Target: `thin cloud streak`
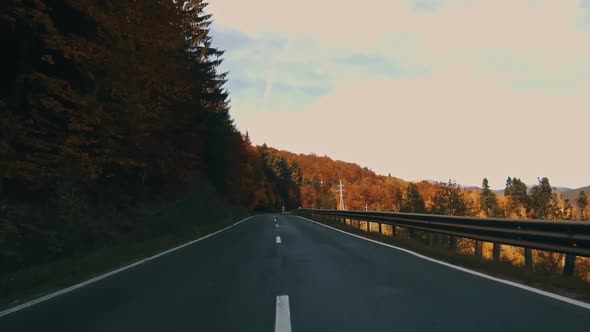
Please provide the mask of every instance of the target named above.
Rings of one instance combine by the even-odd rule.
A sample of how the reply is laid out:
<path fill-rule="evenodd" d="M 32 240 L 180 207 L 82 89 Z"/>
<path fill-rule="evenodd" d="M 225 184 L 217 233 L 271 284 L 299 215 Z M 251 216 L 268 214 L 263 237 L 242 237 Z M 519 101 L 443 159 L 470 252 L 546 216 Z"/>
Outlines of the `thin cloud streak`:
<path fill-rule="evenodd" d="M 296 3 L 265 0 L 225 0 L 212 3 L 211 9 L 219 26 L 238 31 L 251 43 L 227 53 L 227 70 L 238 75 L 243 84 L 232 94 L 234 114 L 238 127 L 249 132 L 255 144 L 265 143 L 297 152 L 313 152 L 363 164 L 381 173 L 390 173 L 408 179 L 457 179 L 460 183 L 479 184 L 485 175 L 496 186 L 501 186 L 507 176 L 518 176 L 533 184 L 538 176 L 549 176 L 553 184 L 574 187 L 590 184 L 590 176 L 585 166 L 589 156 L 586 146 L 590 99 L 590 50 L 589 1 L 516 0 L 512 1 L 395 1 L 367 0 L 360 8 L 340 6 L 337 16 L 333 11 L 340 1 L 301 0 Z M 256 49 L 256 42 L 272 39 L 277 47 L 270 52 L 275 62 L 274 75 L 265 77 L 261 73 L 274 71 L 267 59 L 269 52 Z M 261 90 L 254 93 L 247 82 Z M 264 101 L 261 115 L 261 95 Z"/>

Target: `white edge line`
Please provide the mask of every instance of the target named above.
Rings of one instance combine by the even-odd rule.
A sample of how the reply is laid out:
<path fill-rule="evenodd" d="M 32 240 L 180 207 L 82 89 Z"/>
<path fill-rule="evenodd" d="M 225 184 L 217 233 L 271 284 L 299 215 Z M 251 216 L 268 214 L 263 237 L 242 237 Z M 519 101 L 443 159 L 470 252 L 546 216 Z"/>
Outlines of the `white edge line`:
<path fill-rule="evenodd" d="M 280 236 L 276 236 L 276 243 L 278 244 L 283 243 L 281 241 L 281 237 Z"/>
<path fill-rule="evenodd" d="M 0 313 L 0 318 L 15 312 L 32 306 L 63 294 L 68 293 L 77 289 L 106 278 L 113 275 L 149 261 L 198 242 L 231 228 L 240 224 L 250 219 L 255 216 L 251 216 L 227 227 L 187 243 L 155 255 L 141 260 L 120 268 L 77 284 L 39 298 L 5 310 Z"/>
<path fill-rule="evenodd" d="M 570 304 L 590 310 L 590 303 L 584 302 L 549 292 L 525 285 L 511 281 L 495 277 L 479 272 L 428 257 L 407 249 L 398 247 L 354 234 L 302 217 L 298 216 L 300 218 L 334 230 L 348 235 L 384 246 L 399 250 L 423 259 L 474 275 L 501 283 L 525 290 Z"/>
<path fill-rule="evenodd" d="M 291 325 L 290 312 L 289 299 L 288 295 L 281 295 L 276 297 L 276 309 L 275 328 L 275 332 L 291 332 Z"/>

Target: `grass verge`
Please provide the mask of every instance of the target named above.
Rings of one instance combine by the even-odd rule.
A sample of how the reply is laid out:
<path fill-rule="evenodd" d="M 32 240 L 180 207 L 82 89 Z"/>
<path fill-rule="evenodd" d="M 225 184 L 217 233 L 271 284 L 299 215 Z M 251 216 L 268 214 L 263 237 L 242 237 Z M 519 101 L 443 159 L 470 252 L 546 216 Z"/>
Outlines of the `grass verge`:
<path fill-rule="evenodd" d="M 82 255 L 43 264 L 24 269 L 11 274 L 0 276 L 0 311 L 40 297 L 111 271 L 204 236 L 226 227 L 239 220 L 233 220 L 224 222 L 197 226 L 185 230 L 156 237 L 139 242 L 123 243 L 107 248 L 101 249 Z"/>

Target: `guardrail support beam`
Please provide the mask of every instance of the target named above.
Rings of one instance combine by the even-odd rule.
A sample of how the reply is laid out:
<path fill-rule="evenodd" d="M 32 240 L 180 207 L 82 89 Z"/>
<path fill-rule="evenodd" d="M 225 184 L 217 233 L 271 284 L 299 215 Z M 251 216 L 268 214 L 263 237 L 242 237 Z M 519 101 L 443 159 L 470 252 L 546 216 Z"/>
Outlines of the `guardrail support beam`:
<path fill-rule="evenodd" d="M 571 278 L 574 277 L 575 271 L 575 267 L 576 255 L 570 254 L 566 254 L 565 258 L 565 262 L 564 266 L 563 275 L 565 277 Z"/>
<path fill-rule="evenodd" d="M 534 271 L 534 262 L 533 258 L 532 249 L 526 248 L 525 249 L 525 254 L 524 252 L 525 260 L 525 268 L 530 271 Z"/>
<path fill-rule="evenodd" d="M 449 245 L 450 249 L 455 250 L 457 249 L 457 238 L 454 236 L 450 236 L 449 239 Z"/>
<path fill-rule="evenodd" d="M 483 242 L 481 241 L 477 241 L 476 239 L 475 244 L 475 255 L 478 257 L 482 257 L 483 251 Z"/>
<path fill-rule="evenodd" d="M 501 244 L 497 243 L 493 243 L 493 260 L 498 262 L 499 261 L 500 261 L 501 248 Z"/>

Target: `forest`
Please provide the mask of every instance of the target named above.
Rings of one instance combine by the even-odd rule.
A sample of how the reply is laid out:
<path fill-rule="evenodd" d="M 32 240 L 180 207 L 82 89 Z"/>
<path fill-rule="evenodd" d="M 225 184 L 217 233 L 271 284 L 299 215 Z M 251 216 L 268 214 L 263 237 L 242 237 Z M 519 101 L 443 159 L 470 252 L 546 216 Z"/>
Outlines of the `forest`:
<path fill-rule="evenodd" d="M 484 178 L 481 189 L 467 190 L 454 183 L 408 182 L 390 175 L 384 176 L 354 164 L 315 155 L 296 154 L 263 145 L 254 146 L 247 135 L 238 131 L 230 114 L 230 96 L 225 87 L 227 73 L 219 71 L 224 52 L 216 47 L 209 28 L 214 18 L 205 12 L 207 1 L 63 0 L 9 0 L 0 4 L 0 34 L 4 43 L 0 58 L 0 246 L 0 272 L 3 276 L 36 265 L 85 254 L 120 244 L 147 240 L 165 234 L 191 233 L 196 226 L 227 223 L 252 213 L 301 207 L 328 209 L 339 209 L 336 185 L 341 179 L 345 187 L 345 209 L 357 210 L 393 211 L 471 216 L 568 220 L 587 220 L 587 198 L 583 190 L 573 198 L 566 198 L 553 190 L 547 178 L 543 178 L 530 189 L 518 178 L 508 178 L 504 195 L 495 195 Z"/>
<path fill-rule="evenodd" d="M 294 171 L 283 159 L 268 155 L 264 148 L 253 146 L 248 137 L 237 130 L 231 117 L 229 92 L 224 88 L 226 74 L 218 70 L 225 52 L 216 48 L 209 28 L 213 18 L 205 12 L 206 1 L 62 0 L 10 0 L 0 4 L 0 32 L 4 44 L 0 57 L 0 246 L 0 274 L 16 271 L 33 265 L 65 258 L 122 243 L 140 241 L 171 232 L 188 232 L 200 224 L 228 222 L 257 211 L 278 211 L 283 206 L 290 209 L 300 205 L 298 185 L 292 180 Z"/>
<path fill-rule="evenodd" d="M 502 196 L 497 194 L 491 189 L 487 178 L 482 179 L 482 188 L 463 188 L 454 181 L 442 182 L 423 181 L 417 182 L 410 182 L 391 176 L 379 175 L 369 169 L 353 163 L 334 160 L 326 156 L 299 154 L 272 149 L 272 152 L 286 159 L 292 167 L 300 169 L 301 177 L 301 200 L 304 208 L 338 209 L 338 184 L 341 179 L 345 187 L 344 197 L 345 209 L 352 210 L 387 211 L 397 212 L 424 213 L 463 216 L 553 220 L 587 220 L 588 199 L 584 190 L 561 193 L 552 187 L 548 178 L 542 178 L 535 184 L 530 187 L 517 177 L 508 177 Z"/>

